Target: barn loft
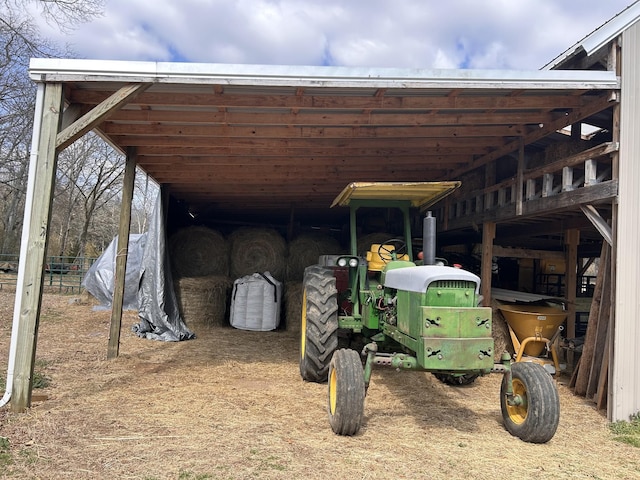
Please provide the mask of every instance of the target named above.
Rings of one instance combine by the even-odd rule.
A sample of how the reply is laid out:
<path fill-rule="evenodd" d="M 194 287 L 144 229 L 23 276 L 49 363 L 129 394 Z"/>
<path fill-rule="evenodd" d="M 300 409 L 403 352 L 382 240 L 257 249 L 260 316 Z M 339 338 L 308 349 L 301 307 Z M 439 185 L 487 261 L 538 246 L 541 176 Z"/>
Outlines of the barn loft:
<path fill-rule="evenodd" d="M 461 190 L 434 207 L 439 223 L 439 243 L 452 246 L 479 241 L 482 251 L 483 292 L 487 302 L 491 294 L 491 257 L 498 256 L 541 258 L 548 252 L 564 257 L 575 274 L 578 256 L 597 256 L 603 240 L 612 246 L 611 330 L 608 415 L 611 420 L 625 419 L 640 409 L 640 357 L 634 345 L 640 340 L 638 288 L 640 284 L 638 217 L 640 170 L 640 145 L 636 139 L 640 121 L 640 67 L 636 61 L 640 47 L 640 4 L 633 5 L 549 64 L 543 71 L 423 70 L 131 62 L 58 59 L 32 59 L 29 73 L 38 86 L 33 151 L 25 224 L 30 226 L 21 257 L 17 309 L 20 321 L 12 408 L 20 411 L 30 405 L 30 373 L 33 368 L 48 221 L 58 152 L 92 129 L 127 156 L 120 234 L 125 252 L 135 166 L 145 170 L 189 216 L 216 222 L 267 222 L 292 228 L 298 223 L 345 225 L 345 210 L 329 209 L 332 199 L 351 181 L 463 181 Z M 116 354 L 121 318 L 115 291 L 110 354 Z M 575 275 L 567 277 L 567 301 L 575 300 Z M 126 257 L 118 257 L 118 272 L 123 273 Z"/>

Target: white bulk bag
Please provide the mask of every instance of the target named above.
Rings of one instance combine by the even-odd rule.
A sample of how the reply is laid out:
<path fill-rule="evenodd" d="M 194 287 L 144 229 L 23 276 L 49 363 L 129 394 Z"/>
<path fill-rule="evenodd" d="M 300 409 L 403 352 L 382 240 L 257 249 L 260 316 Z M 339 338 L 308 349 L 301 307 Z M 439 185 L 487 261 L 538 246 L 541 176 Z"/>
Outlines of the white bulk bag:
<path fill-rule="evenodd" d="M 234 281 L 231 300 L 230 317 L 230 325 L 241 330 L 268 331 L 277 329 L 280 318 L 282 287 L 282 283 L 273 278 L 268 271 L 263 274 L 257 273 L 239 278 Z"/>

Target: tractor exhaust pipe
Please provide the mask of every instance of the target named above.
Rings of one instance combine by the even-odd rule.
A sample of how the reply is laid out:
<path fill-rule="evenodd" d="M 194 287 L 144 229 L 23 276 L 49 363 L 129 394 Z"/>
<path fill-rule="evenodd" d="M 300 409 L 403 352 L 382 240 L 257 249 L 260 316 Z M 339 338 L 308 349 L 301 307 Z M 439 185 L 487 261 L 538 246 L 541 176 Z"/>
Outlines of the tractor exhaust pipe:
<path fill-rule="evenodd" d="M 436 235 L 436 218 L 432 216 L 432 212 L 428 210 L 427 214 L 423 220 L 423 243 L 422 247 L 423 253 L 423 265 L 435 265 L 436 241 L 435 239 Z"/>

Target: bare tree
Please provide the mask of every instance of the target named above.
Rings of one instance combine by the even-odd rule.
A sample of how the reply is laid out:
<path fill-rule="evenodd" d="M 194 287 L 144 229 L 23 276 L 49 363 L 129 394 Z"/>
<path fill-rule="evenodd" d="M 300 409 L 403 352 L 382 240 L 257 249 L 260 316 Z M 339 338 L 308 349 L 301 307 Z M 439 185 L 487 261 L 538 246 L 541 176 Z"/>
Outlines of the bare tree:
<path fill-rule="evenodd" d="M 138 170 L 136 174 L 136 178 L 134 186 L 134 195 L 132 209 L 132 233 L 144 233 L 147 229 L 147 224 L 154 207 L 159 190 L 158 185 L 145 173 Z"/>
<path fill-rule="evenodd" d="M 30 32 L 21 25 L 16 25 L 13 29 L 7 28 L 5 23 L 0 22 L 0 83 L 0 220 L 2 228 L 1 236 L 0 253 L 16 250 L 19 234 L 21 213 L 25 192 L 30 141 L 32 128 L 33 107 L 36 89 L 26 74 L 26 64 L 30 50 L 23 40 L 23 36 Z M 17 29 L 23 29 L 23 35 L 16 33 Z"/>
<path fill-rule="evenodd" d="M 60 233 L 57 246 L 61 254 L 84 255 L 87 243 L 90 238 L 89 231 L 94 228 L 98 231 L 107 230 L 103 234 L 98 233 L 98 237 L 107 236 L 107 245 L 117 228 L 117 216 L 115 223 L 110 220 L 112 210 L 119 208 L 124 166 L 124 157 L 113 149 L 95 134 L 88 133 L 60 154 L 55 202 L 59 216 L 55 219 Z M 104 211 L 108 211 L 106 223 L 100 215 Z M 103 243 L 104 238 L 98 238 L 98 243 Z M 73 245 L 68 245 L 71 240 Z"/>
<path fill-rule="evenodd" d="M 0 0 L 0 11 L 5 15 L 10 12 L 14 19 L 19 18 L 27 22 L 32 23 L 27 6 L 32 5 L 36 8 L 38 12 L 48 23 L 56 25 L 62 31 L 67 31 L 80 24 L 89 21 L 95 17 L 101 15 L 104 7 L 104 0 Z"/>
<path fill-rule="evenodd" d="M 20 221 L 22 217 L 30 149 L 30 142 L 32 130 L 33 108 L 35 101 L 35 85 L 30 81 L 27 73 L 29 58 L 35 56 L 53 56 L 58 54 L 57 49 L 39 35 L 34 18 L 30 16 L 30 12 L 36 13 L 51 23 L 55 24 L 63 31 L 101 14 L 104 0 L 0 0 L 0 229 L 0 253 L 15 252 L 19 244 Z M 37 9 L 28 9 L 29 4 Z"/>

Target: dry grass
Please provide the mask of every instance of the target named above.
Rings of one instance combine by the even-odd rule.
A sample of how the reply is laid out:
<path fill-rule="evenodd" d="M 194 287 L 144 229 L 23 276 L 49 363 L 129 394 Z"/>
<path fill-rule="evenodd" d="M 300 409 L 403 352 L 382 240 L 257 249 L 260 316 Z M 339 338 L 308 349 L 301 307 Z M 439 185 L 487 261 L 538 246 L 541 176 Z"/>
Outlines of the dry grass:
<path fill-rule="evenodd" d="M 125 312 L 119 359 L 106 361 L 109 312 L 91 311 L 91 304 L 69 303 L 69 297 L 45 295 L 37 353 L 52 384 L 42 391 L 50 397 L 22 415 L 0 409 L 0 436 L 9 439 L 9 452 L 0 445 L 0 478 L 76 479 L 117 478 L 142 479 L 372 479 L 460 478 L 473 479 L 631 479 L 640 477 L 640 462 L 637 448 L 614 441 L 604 417 L 560 384 L 562 411 L 558 434 L 546 445 L 531 445 L 510 436 L 502 427 L 498 397 L 500 376 L 485 376 L 469 388 L 446 387 L 426 373 L 375 369 L 366 402 L 364 426 L 357 437 L 338 437 L 331 432 L 325 410 L 326 386 L 302 382 L 297 367 L 297 336 L 289 332 L 251 332 L 219 327 L 197 331 L 198 339 L 175 344 L 139 339 L 128 328 L 137 321 L 134 313 Z M 5 371 L 14 295 L 0 291 L 0 367 Z"/>

